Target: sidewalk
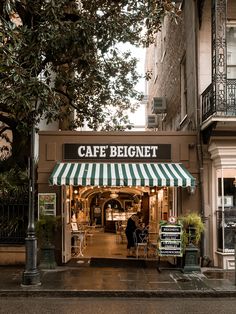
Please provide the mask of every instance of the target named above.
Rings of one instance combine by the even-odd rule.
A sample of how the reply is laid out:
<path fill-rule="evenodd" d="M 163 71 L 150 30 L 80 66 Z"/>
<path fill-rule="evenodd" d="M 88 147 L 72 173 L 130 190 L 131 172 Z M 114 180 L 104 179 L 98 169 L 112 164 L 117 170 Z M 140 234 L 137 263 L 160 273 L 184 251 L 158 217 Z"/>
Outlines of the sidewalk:
<path fill-rule="evenodd" d="M 224 271 L 212 268 L 202 268 L 201 273 L 197 273 L 185 274 L 178 270 L 162 270 L 159 273 L 155 267 L 145 267 L 141 266 L 133 267 L 113 267 L 91 266 L 89 259 L 82 262 L 79 259 L 75 265 L 62 266 L 58 267 L 54 270 L 40 270 L 41 276 L 41 285 L 22 287 L 21 280 L 24 267 L 8 267 L 0 266 L 1 277 L 0 284 L 0 297 L 3 296 L 26 296 L 39 297 L 43 296 L 56 297 L 77 297 L 81 296 L 86 297 L 103 297 L 107 296 L 114 297 L 236 297 L 235 275 L 235 271 Z"/>

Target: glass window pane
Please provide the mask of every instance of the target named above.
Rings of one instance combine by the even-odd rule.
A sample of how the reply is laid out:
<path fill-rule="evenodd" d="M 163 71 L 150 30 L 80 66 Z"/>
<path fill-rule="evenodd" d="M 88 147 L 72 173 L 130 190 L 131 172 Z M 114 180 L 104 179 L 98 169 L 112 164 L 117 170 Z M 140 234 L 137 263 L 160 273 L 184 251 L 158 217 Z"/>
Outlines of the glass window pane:
<path fill-rule="evenodd" d="M 217 223 L 217 238 L 218 250 L 226 252 L 230 252 L 234 250 L 234 237 L 236 225 L 236 169 L 224 169 L 222 172 L 222 179 L 219 171 L 217 178 L 218 186 L 218 200 Z"/>
<path fill-rule="evenodd" d="M 227 77 L 228 79 L 232 79 L 236 78 L 236 72 L 235 68 L 236 62 L 236 25 L 228 25 L 227 28 Z"/>

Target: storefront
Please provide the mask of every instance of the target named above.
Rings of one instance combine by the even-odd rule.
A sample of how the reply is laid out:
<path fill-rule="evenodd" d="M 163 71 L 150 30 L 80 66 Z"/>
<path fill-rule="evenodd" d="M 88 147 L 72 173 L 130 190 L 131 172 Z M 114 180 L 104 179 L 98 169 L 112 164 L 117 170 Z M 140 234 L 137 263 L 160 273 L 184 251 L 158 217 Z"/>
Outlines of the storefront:
<path fill-rule="evenodd" d="M 209 224 L 212 226 L 211 230 L 214 240 L 212 244 L 213 254 L 215 260 L 215 264 L 221 268 L 226 269 L 234 269 L 235 265 L 235 256 L 234 252 L 235 242 L 236 218 L 236 149 L 235 138 L 225 138 L 214 136 L 211 140 L 208 150 L 210 154 L 210 158 L 211 162 L 208 166 L 209 174 L 210 172 L 209 182 L 211 182 L 209 192 L 209 200 L 210 206 L 208 214 L 210 218 Z"/>
<path fill-rule="evenodd" d="M 198 170 L 196 155 L 196 134 L 192 132 L 167 132 L 163 133 L 155 132 L 80 132 L 61 131 L 57 132 L 39 132 L 39 141 L 38 188 L 41 194 L 54 193 L 56 197 L 56 214 L 62 216 L 63 222 L 61 248 L 59 245 L 58 252 L 63 263 L 71 259 L 71 222 L 75 221 L 79 224 L 85 224 L 97 226 L 101 226 L 105 232 L 115 232 L 118 224 L 125 224 L 128 218 L 135 212 L 141 210 L 144 215 L 144 222 L 154 229 L 158 228 L 160 220 L 165 220 L 172 216 L 177 216 L 190 211 L 199 211 Z"/>

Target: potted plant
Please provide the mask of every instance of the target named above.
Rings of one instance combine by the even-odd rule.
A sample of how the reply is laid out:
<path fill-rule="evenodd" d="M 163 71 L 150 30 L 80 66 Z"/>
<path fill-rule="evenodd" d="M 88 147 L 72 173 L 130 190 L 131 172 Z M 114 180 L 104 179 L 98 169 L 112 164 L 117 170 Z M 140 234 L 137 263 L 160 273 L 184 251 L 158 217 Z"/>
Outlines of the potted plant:
<path fill-rule="evenodd" d="M 36 233 L 40 250 L 40 267 L 43 268 L 49 269 L 53 269 L 56 267 L 55 254 L 55 234 L 57 230 L 60 225 L 61 219 L 59 216 L 47 215 L 40 215 L 40 217 L 36 223 Z"/>
<path fill-rule="evenodd" d="M 200 215 L 194 212 L 188 214 L 181 217 L 180 216 L 180 221 L 183 227 L 183 238 L 182 236 L 184 250 L 190 243 L 196 246 L 198 245 L 201 238 L 201 234 L 203 233 L 204 229 L 204 224 L 202 220 Z"/>
<path fill-rule="evenodd" d="M 199 250 L 198 245 L 201 238 L 201 234 L 203 233 L 204 229 L 204 224 L 202 220 L 200 215 L 194 212 L 193 212 L 181 217 L 180 216 L 180 221 L 183 227 L 182 241 L 183 245 L 184 255 L 184 272 L 200 271 L 199 260 Z"/>

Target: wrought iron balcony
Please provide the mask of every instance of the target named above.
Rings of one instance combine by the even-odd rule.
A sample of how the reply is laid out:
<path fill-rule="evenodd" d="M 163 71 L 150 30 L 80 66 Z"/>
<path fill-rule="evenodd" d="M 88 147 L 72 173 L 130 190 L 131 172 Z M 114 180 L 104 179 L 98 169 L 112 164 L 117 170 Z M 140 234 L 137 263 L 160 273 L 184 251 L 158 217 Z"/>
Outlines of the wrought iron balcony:
<path fill-rule="evenodd" d="M 236 119 L 236 79 L 227 79 L 226 96 L 226 100 L 225 101 L 222 99 L 222 95 L 217 95 L 217 93 L 216 92 L 214 96 L 213 90 L 213 86 L 211 83 L 202 94 L 202 122 L 204 122 L 207 118 L 211 116 L 218 117 L 225 117 L 223 116 L 230 117 L 234 117 L 234 115 Z"/>

